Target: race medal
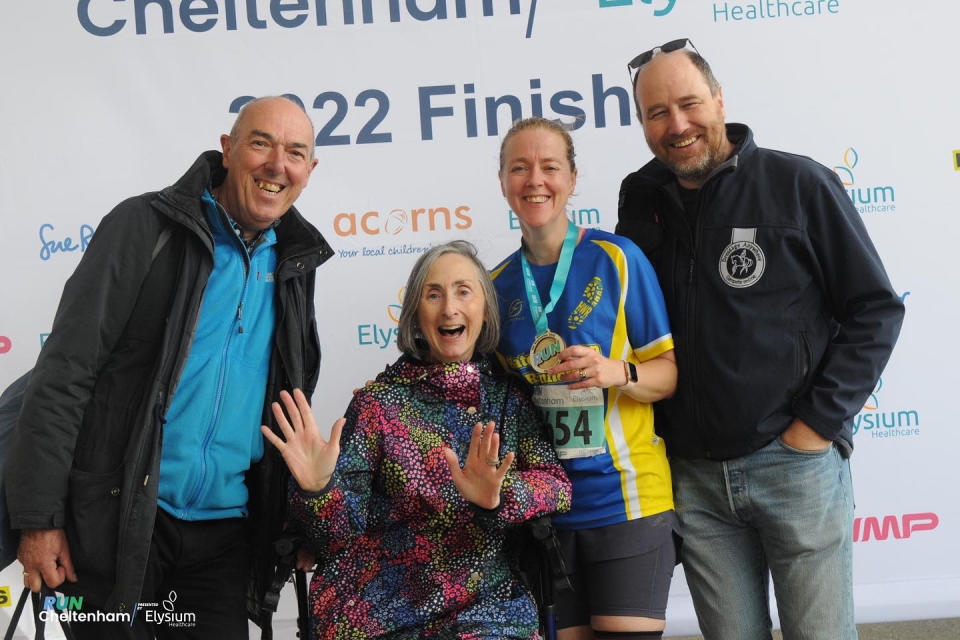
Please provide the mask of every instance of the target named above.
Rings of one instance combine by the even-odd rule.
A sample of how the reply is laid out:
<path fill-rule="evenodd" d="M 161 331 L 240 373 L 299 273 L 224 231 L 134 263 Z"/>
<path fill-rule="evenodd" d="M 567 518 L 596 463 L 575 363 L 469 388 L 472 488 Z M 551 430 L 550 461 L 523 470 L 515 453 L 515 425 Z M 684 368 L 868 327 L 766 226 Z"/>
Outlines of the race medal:
<path fill-rule="evenodd" d="M 566 346 L 562 338 L 548 329 L 547 331 L 537 336 L 530 350 L 530 363 L 533 369 L 540 373 L 545 373 L 560 362 L 558 355 Z"/>
<path fill-rule="evenodd" d="M 541 302 L 533 274 L 523 248 L 519 252 L 526 293 L 536 332 L 536 336 L 530 350 L 530 366 L 539 373 L 545 373 L 559 362 L 558 355 L 566 346 L 562 338 L 548 328 L 548 315 L 557 303 L 563 291 L 571 265 L 573 253 L 579 234 L 578 228 L 569 222 L 550 289 L 550 301 L 545 308 Z"/>

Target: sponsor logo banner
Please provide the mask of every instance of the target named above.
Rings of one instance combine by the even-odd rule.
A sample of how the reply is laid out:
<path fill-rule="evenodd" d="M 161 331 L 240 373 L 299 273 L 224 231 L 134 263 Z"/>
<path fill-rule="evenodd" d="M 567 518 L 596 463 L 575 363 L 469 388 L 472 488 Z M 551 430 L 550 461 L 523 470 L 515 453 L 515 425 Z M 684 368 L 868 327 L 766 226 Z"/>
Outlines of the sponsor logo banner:
<path fill-rule="evenodd" d="M 882 406 L 880 393 L 884 383 L 882 377 L 878 382 L 874 392 L 870 395 L 861 412 L 854 418 L 853 429 L 854 435 L 870 433 L 871 438 L 897 438 L 919 436 L 921 432 L 919 412 L 915 409 L 891 409 Z"/>
<path fill-rule="evenodd" d="M 657 17 L 661 17 L 670 13 L 676 5 L 677 0 L 642 0 L 599 0 L 599 8 L 607 8 L 627 6 L 642 6 L 653 7 L 653 15 Z"/>
<path fill-rule="evenodd" d="M 580 227 L 600 228 L 601 216 L 600 210 L 596 208 L 568 208 L 566 211 L 567 218 L 574 224 Z M 519 217 L 511 210 L 508 210 L 508 228 L 511 230 L 521 230 Z"/>
<path fill-rule="evenodd" d="M 858 183 L 855 177 L 854 169 L 858 167 L 860 160 L 859 155 L 853 147 L 849 147 L 844 151 L 842 164 L 834 167 L 833 169 L 840 179 L 847 192 L 860 214 L 891 213 L 896 210 L 896 193 L 894 187 L 890 185 L 882 185 Z"/>
<path fill-rule="evenodd" d="M 854 542 L 858 542 L 898 540 L 910 538 L 914 533 L 935 530 L 939 524 L 939 518 L 936 513 L 926 512 L 899 515 L 873 516 L 858 517 L 854 519 L 853 532 Z"/>
<path fill-rule="evenodd" d="M 834 15 L 840 12 L 840 0 L 759 0 L 755 2 L 714 2 L 712 8 L 714 22 L 733 22 L 776 19 L 786 19 Z"/>
<path fill-rule="evenodd" d="M 375 346 L 382 350 L 391 345 L 396 345 L 398 332 L 397 324 L 400 318 L 405 287 L 401 287 L 397 295 L 397 303 L 388 305 L 386 309 L 388 322 L 357 324 L 357 338 L 359 346 Z"/>
<path fill-rule="evenodd" d="M 273 1 L 267 7 L 252 0 L 224 0 L 220 3 L 208 2 L 202 7 L 169 0 L 150 0 L 158 6 L 157 12 L 146 12 L 141 1 L 120 7 L 112 6 L 110 0 L 79 0 L 77 8 L 77 18 L 82 28 L 92 35 L 100 37 L 114 36 L 121 33 L 152 36 L 186 32 L 201 33 L 212 31 L 307 29 L 341 28 L 404 23 L 441 23 L 446 21 L 490 18 L 508 15 L 514 19 L 523 21 L 525 38 L 531 38 L 538 0 L 523 0 L 468 2 L 461 0 L 387 0 L 374 3 L 369 0 L 302 0 L 285 3 Z M 640 0 L 648 4 L 652 0 Z M 676 0 L 667 0 L 672 5 Z"/>

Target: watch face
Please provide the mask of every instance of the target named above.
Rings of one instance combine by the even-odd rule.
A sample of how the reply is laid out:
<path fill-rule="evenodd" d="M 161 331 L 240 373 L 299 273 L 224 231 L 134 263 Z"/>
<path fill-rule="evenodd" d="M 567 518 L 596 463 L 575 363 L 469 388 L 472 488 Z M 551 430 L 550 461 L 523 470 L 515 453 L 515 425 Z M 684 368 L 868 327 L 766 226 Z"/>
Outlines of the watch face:
<path fill-rule="evenodd" d="M 631 382 L 638 382 L 638 373 L 635 364 L 631 363 L 627 363 L 629 371 L 629 377 Z"/>

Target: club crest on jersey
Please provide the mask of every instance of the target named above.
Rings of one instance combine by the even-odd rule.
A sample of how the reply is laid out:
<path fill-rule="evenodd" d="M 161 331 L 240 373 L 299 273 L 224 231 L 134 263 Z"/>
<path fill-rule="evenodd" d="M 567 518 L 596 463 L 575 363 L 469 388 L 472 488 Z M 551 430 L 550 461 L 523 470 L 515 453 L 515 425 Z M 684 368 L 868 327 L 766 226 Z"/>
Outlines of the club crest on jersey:
<path fill-rule="evenodd" d="M 719 269 L 722 279 L 730 286 L 736 288 L 744 288 L 752 286 L 762 277 L 765 269 L 765 256 L 762 249 L 755 241 L 756 229 L 733 229 L 731 240 L 720 256 Z"/>

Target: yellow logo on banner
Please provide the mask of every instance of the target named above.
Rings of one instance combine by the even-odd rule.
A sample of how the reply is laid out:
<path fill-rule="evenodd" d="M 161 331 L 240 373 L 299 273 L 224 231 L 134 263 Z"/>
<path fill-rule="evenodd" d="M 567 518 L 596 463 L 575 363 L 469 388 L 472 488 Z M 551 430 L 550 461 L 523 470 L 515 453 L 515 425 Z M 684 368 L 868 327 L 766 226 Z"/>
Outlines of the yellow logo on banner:
<path fill-rule="evenodd" d="M 955 170 L 960 171 L 960 149 L 953 150 L 953 159 Z"/>
<path fill-rule="evenodd" d="M 9 586 L 0 586 L 0 607 L 7 607 L 11 605 L 10 588 Z"/>

